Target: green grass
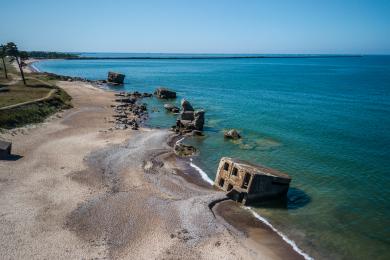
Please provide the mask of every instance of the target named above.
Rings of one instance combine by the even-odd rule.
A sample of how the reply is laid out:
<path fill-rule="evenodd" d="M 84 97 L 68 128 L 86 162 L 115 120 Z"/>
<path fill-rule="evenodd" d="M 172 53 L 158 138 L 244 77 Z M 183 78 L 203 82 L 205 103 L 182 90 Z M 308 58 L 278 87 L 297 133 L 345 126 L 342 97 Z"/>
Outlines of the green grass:
<path fill-rule="evenodd" d="M 51 115 L 60 110 L 70 108 L 72 107 L 71 102 L 71 98 L 63 89 L 57 88 L 55 94 L 49 99 L 13 108 L 5 110 L 4 111 L 0 110 L 0 128 L 10 129 L 23 126 L 27 124 L 43 122 L 45 118 Z"/>
<path fill-rule="evenodd" d="M 6 64 L 8 75 L 8 79 L 5 78 L 4 70 L 2 61 L 0 58 L 0 84 L 5 84 L 9 82 L 13 79 L 15 74 L 19 74 L 19 73 L 14 66 L 13 66 L 7 61 L 6 60 Z"/>
<path fill-rule="evenodd" d="M 3 70 L 0 71 L 0 108 L 11 105 L 31 101 L 45 97 L 51 90 L 55 89 L 55 93 L 49 98 L 45 100 L 23 105 L 13 108 L 2 110 L 0 110 L 0 129 L 9 129 L 23 126 L 27 124 L 43 122 L 45 118 L 60 110 L 72 107 L 71 102 L 71 97 L 63 90 L 53 85 L 53 81 L 47 79 L 36 74 L 26 74 L 27 86 L 25 86 L 21 80 L 13 81 L 12 80 L 19 76 L 18 71 L 8 63 L 6 68 L 9 68 L 9 79 L 5 79 Z M 2 69 L 2 62 L 0 66 Z"/>
<path fill-rule="evenodd" d="M 28 81 L 28 86 L 24 86 L 22 81 L 18 81 L 17 83 L 10 86 L 5 86 L 0 84 L 0 108 L 11 105 L 20 103 L 34 100 L 45 97 L 49 93 L 52 88 L 47 85 L 42 84 L 42 83 L 32 79 Z"/>
<path fill-rule="evenodd" d="M 47 82 L 49 84 L 55 85 L 55 83 L 59 80 L 56 78 L 50 77 L 50 76 L 45 74 L 33 72 L 34 73 L 30 73 L 29 75 L 34 78 L 37 79 Z"/>

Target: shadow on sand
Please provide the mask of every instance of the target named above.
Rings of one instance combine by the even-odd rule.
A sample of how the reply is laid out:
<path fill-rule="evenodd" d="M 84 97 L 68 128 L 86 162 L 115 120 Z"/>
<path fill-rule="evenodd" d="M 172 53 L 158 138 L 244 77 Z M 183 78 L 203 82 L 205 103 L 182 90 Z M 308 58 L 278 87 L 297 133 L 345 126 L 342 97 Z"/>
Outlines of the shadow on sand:
<path fill-rule="evenodd" d="M 20 159 L 24 157 L 20 155 L 11 154 L 11 155 L 4 156 L 0 158 L 0 161 L 15 161 Z"/>

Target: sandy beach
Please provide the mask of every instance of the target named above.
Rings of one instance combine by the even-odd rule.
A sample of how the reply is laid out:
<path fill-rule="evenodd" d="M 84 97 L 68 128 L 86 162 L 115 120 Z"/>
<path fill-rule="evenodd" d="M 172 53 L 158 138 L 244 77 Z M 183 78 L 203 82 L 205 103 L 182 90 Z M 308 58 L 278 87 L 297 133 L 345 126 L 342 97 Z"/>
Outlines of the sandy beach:
<path fill-rule="evenodd" d="M 0 259 L 302 259 L 300 255 L 276 233 L 255 218 L 238 204 L 230 201 L 219 202 L 211 209 L 210 204 L 225 198 L 224 193 L 215 190 L 182 160 L 176 157 L 167 141 L 174 137 L 168 130 L 142 128 L 138 131 L 126 130 L 112 130 L 112 107 L 114 94 L 81 82 L 57 82 L 72 98 L 73 108 L 57 114 L 40 124 L 12 130 L 1 134 L 1 138 L 13 142 L 13 160 L 0 161 Z"/>

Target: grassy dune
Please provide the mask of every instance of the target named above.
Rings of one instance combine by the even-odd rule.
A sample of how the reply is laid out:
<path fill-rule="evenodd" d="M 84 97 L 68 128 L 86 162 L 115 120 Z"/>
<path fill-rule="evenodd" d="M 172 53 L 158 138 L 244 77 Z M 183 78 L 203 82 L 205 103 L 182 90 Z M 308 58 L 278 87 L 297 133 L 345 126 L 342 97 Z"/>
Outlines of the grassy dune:
<path fill-rule="evenodd" d="M 8 80 L 5 78 L 3 69 L 0 72 L 0 128 L 9 129 L 26 125 L 26 124 L 42 122 L 45 118 L 62 109 L 71 108 L 71 97 L 63 90 L 52 84 L 52 81 L 47 80 L 34 74 L 26 74 L 27 86 L 23 85 L 15 68 L 8 63 L 7 67 L 9 74 Z M 13 105 L 18 105 L 12 108 L 1 109 Z M 33 102 L 31 103 L 19 105 L 26 102 Z M 37 101 L 44 98 L 47 99 Z"/>
<path fill-rule="evenodd" d="M 28 86 L 24 86 L 22 81 L 17 81 L 16 83 L 9 86 L 5 85 L 2 87 L 0 87 L 0 108 L 16 104 L 34 100 L 42 98 L 48 95 L 52 87 L 51 87 L 33 79 L 29 79 L 28 82 Z"/>

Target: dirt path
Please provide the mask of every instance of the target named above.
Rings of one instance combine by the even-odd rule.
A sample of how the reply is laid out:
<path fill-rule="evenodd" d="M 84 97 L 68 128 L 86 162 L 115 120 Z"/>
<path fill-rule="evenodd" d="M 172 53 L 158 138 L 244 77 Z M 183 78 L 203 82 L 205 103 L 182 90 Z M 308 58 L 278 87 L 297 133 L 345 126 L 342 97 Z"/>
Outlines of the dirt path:
<path fill-rule="evenodd" d="M 0 110 L 5 110 L 21 106 L 34 103 L 37 102 L 46 100 L 50 98 L 57 90 L 55 89 L 51 89 L 47 94 L 46 96 L 41 98 L 29 101 L 24 102 L 11 105 L 5 107 L 1 107 Z"/>

